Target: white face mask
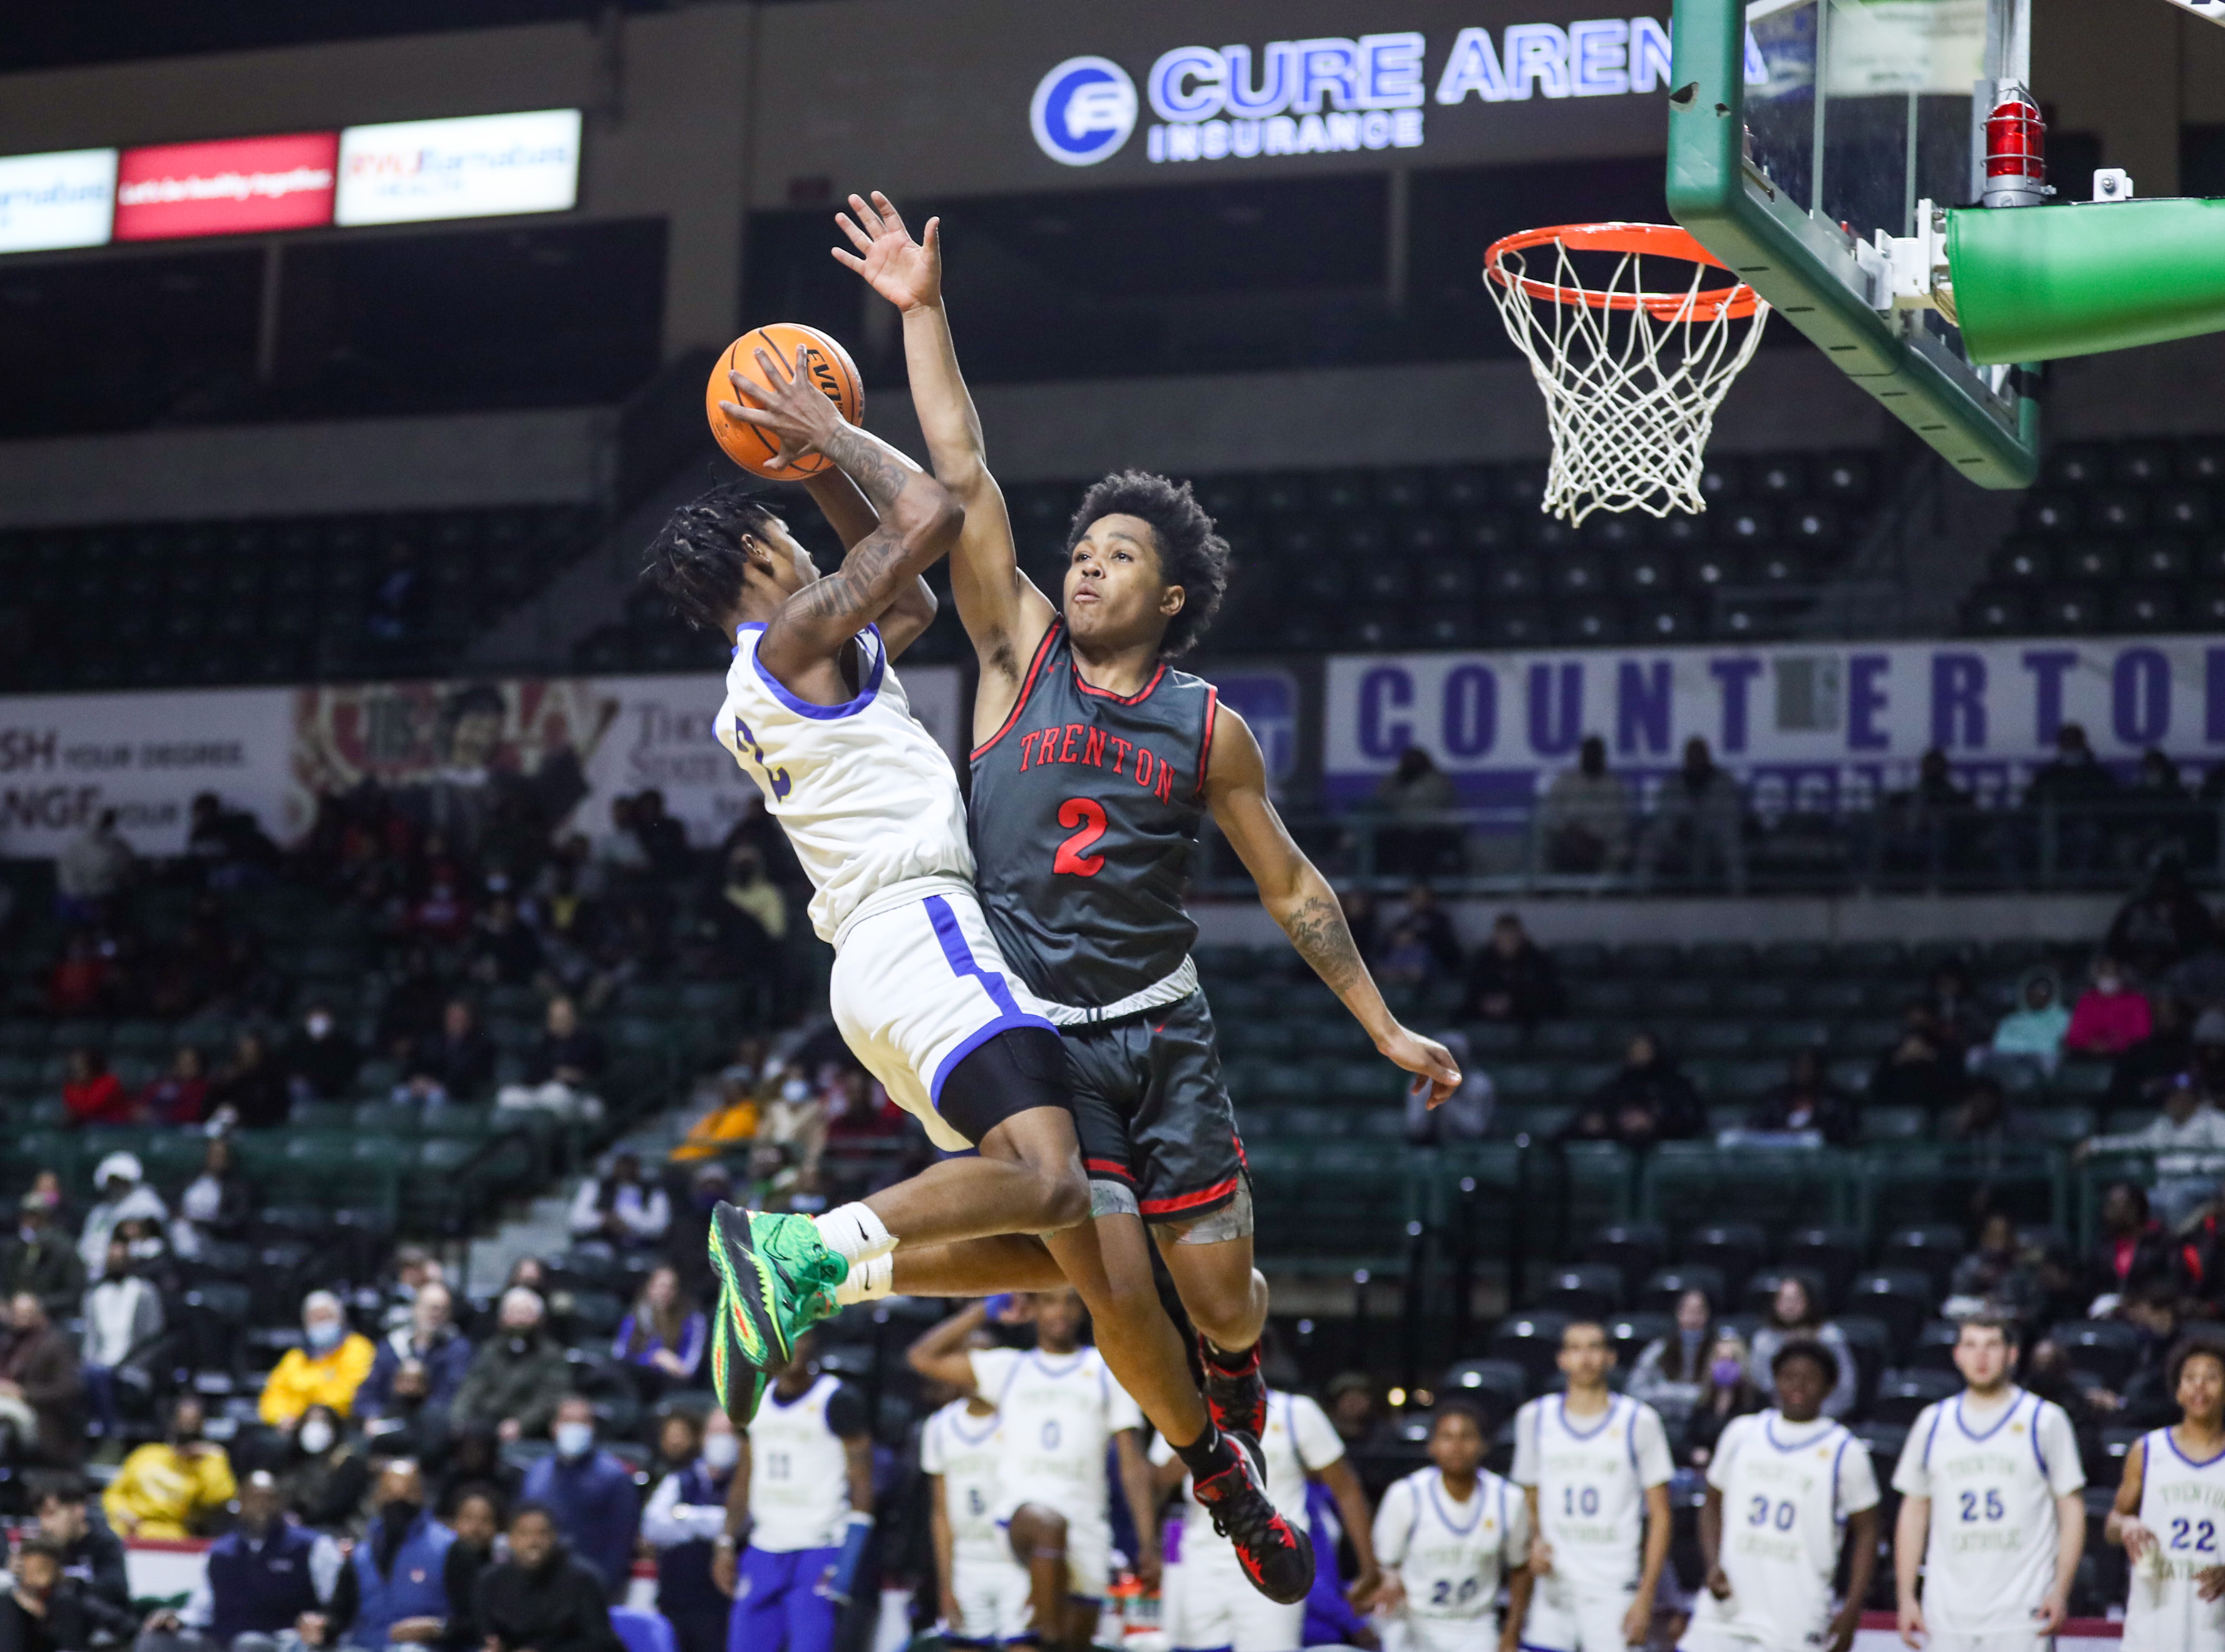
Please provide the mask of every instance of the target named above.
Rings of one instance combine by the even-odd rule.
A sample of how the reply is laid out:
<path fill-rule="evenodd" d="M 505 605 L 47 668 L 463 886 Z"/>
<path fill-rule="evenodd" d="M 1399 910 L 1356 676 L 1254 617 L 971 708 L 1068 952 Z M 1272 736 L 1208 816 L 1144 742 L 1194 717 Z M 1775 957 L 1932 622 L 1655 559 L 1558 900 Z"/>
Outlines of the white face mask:
<path fill-rule="evenodd" d="M 575 1421 L 558 1423 L 552 1432 L 558 1454 L 567 1459 L 574 1459 L 586 1455 L 593 1444 L 593 1428 L 592 1424 Z"/>
<path fill-rule="evenodd" d="M 707 1435 L 702 1446 L 703 1461 L 713 1470 L 722 1472 L 733 1467 L 738 1461 L 739 1445 L 738 1437 L 730 1432 Z"/>
<path fill-rule="evenodd" d="M 811 1092 L 808 1082 L 801 1077 L 789 1079 L 784 1084 L 782 1092 L 783 1099 L 790 1103 L 797 1103 L 808 1099 Z"/>
<path fill-rule="evenodd" d="M 312 1038 L 321 1039 L 330 1033 L 333 1023 L 329 1015 L 314 1014 L 306 1018 L 306 1029 Z"/>
<path fill-rule="evenodd" d="M 331 1424 L 320 1418 L 312 1418 L 301 1425 L 298 1436 L 301 1446 L 309 1454 L 319 1455 L 331 1448 L 334 1442 L 334 1432 Z"/>

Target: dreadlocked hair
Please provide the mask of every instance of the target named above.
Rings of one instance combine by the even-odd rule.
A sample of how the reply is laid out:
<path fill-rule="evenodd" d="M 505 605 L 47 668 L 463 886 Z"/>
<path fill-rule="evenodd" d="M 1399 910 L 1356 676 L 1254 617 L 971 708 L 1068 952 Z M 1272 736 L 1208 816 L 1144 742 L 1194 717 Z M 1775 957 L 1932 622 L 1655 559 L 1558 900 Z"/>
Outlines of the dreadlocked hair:
<path fill-rule="evenodd" d="M 1198 503 L 1188 482 L 1176 484 L 1163 476 L 1130 470 L 1106 476 L 1087 491 L 1070 523 L 1066 546 L 1068 557 L 1094 522 L 1113 514 L 1136 516 L 1150 525 L 1163 582 L 1184 588 L 1185 604 L 1169 623 L 1160 647 L 1161 657 L 1174 658 L 1193 647 L 1209 625 L 1222 600 L 1228 581 L 1229 546 L 1216 532 L 1214 520 Z"/>
<path fill-rule="evenodd" d="M 741 543 L 745 537 L 764 533 L 775 518 L 758 492 L 747 484 L 722 484 L 671 513 L 651 543 L 641 577 L 670 600 L 675 612 L 693 627 L 717 631 L 742 591 L 748 559 Z"/>

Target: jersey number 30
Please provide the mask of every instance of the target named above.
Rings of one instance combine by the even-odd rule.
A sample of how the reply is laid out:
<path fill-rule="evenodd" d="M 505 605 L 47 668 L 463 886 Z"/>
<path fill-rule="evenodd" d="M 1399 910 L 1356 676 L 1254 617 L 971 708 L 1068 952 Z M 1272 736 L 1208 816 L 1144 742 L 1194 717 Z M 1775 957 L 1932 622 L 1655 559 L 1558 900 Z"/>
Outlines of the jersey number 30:
<path fill-rule="evenodd" d="M 1081 828 L 1056 848 L 1053 872 L 1093 877 L 1105 864 L 1104 857 L 1085 853 L 1107 830 L 1107 819 L 1102 804 L 1093 799 L 1073 796 L 1061 804 L 1057 814 L 1058 825 L 1067 829 Z"/>

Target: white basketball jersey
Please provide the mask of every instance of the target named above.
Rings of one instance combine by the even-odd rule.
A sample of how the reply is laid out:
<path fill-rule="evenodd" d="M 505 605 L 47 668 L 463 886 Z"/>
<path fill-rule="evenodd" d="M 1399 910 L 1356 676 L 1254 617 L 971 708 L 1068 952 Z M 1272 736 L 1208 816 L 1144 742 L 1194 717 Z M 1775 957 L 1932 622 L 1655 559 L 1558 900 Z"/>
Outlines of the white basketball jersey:
<path fill-rule="evenodd" d="M 1667 1484 L 1675 1472 L 1663 1425 L 1653 1408 L 1623 1396 L 1613 1396 L 1605 1414 L 1586 1424 L 1567 1415 L 1564 1396 L 1555 1395 L 1529 1402 L 1517 1414 L 1512 1481 L 1518 1485 L 1537 1489 L 1538 1535 L 1553 1548 L 1552 1573 L 1561 1586 L 1583 1592 L 1625 1592 L 1636 1587 L 1642 1568 L 1641 1545 L 1647 1488 Z"/>
<path fill-rule="evenodd" d="M 1309 1475 L 1339 1460 L 1346 1454 L 1343 1441 L 1316 1402 L 1308 1397 L 1271 1389 L 1268 1396 L 1267 1421 L 1259 1442 L 1266 1470 L 1265 1494 L 1296 1529 L 1305 1525 Z M 1214 1530 L 1209 1514 L 1195 1500 L 1194 1478 L 1186 1475 L 1183 1481 L 1182 1563 L 1187 1565 L 1222 1551 L 1233 1563 L 1233 1545 Z M 1150 1458 L 1157 1464 L 1170 1461 L 1176 1453 L 1163 1435 L 1153 1440 Z"/>
<path fill-rule="evenodd" d="M 1378 1510 L 1373 1535 L 1378 1560 L 1385 1568 L 1396 1570 L 1404 1590 L 1407 1615 L 1426 1619 L 1475 1620 L 1493 1612 L 1505 1572 L 1525 1561 L 1531 1537 L 1522 1491 L 1488 1470 L 1480 1470 L 1472 1495 L 1463 1503 L 1452 1497 L 1440 1471 L 1433 1466 L 1406 1476 L 1391 1485 Z"/>
<path fill-rule="evenodd" d="M 1107 1450 L 1116 1432 L 1143 1427 L 1142 1414 L 1132 1397 L 1117 1383 L 1096 1348 L 1086 1345 L 1065 1356 L 1008 1349 L 975 1350 L 969 1354 L 979 1396 L 997 1405 L 1001 1513 L 1026 1502 L 1038 1502 L 1074 1521 L 1094 1524 L 1108 1520 Z"/>
<path fill-rule="evenodd" d="M 750 1446 L 749 1507 L 751 1522 L 749 1547 L 779 1553 L 840 1546 L 850 1510 L 846 1455 L 843 1442 L 828 1424 L 827 1405 L 841 1384 L 834 1376 L 822 1374 L 802 1396 L 784 1405 L 775 1392 L 768 1391 L 747 1431 Z"/>
<path fill-rule="evenodd" d="M 2156 1548 L 2132 1569 L 2122 1645 L 2125 1652 L 2225 1652 L 2225 1600 L 2203 1602 L 2197 1592 L 2196 1574 L 2225 1562 L 2225 1453 L 2200 1463 L 2188 1459 L 2167 1428 L 2145 1434 L 2137 1448 L 2143 1453 L 2142 1491 L 2138 1518 L 2156 1538 Z"/>
<path fill-rule="evenodd" d="M 1701 1590 L 1692 1621 L 1696 1630 L 1703 1624 L 1782 1648 L 1806 1647 L 1819 1638 L 1829 1622 L 1833 1583 L 1846 1516 L 1876 1506 L 1880 1497 L 1867 1451 L 1843 1427 L 1826 1419 L 1795 1426 L 1773 1411 L 1733 1420 L 1721 1436 L 1707 1478 L 1722 1496 L 1721 1565 L 1733 1588 L 1727 1601 Z"/>
<path fill-rule="evenodd" d="M 716 736 L 763 792 L 768 813 L 780 821 L 815 892 L 808 910 L 816 934 L 831 943 L 842 925 L 875 891 L 917 878 L 940 877 L 970 882 L 974 865 L 958 782 L 948 756 L 912 714 L 876 626 L 857 636 L 861 676 L 858 695 L 839 706 L 817 706 L 799 699 L 764 668 L 756 656 L 764 625 L 740 626 Z"/>
<path fill-rule="evenodd" d="M 1989 1632 L 2042 1605 L 2054 1583 L 2057 1536 L 2055 1498 L 2081 1491 L 2085 1481 L 2071 1425 L 2060 1408 L 2013 1388 L 2005 1408 L 1982 1429 L 1971 1427 L 1966 1394 L 1928 1408 L 1917 1420 L 1892 1479 L 1897 1491 L 1930 1501 L 1922 1607 L 1935 1631 L 1973 1635 Z"/>
<path fill-rule="evenodd" d="M 972 1415 L 968 1402 L 961 1399 L 944 1407 L 929 1417 L 922 1431 L 919 1462 L 922 1472 L 941 1477 L 954 1559 L 1011 1560 L 1011 1547 L 996 1522 L 1000 1495 L 996 1415 Z"/>

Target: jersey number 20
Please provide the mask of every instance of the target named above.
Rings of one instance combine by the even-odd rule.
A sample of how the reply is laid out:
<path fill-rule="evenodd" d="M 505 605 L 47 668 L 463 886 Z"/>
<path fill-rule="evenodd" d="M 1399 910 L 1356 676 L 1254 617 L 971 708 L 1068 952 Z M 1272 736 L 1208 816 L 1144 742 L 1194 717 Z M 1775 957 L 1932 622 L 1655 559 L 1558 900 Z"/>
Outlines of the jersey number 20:
<path fill-rule="evenodd" d="M 1057 821 L 1062 827 L 1078 830 L 1058 846 L 1055 857 L 1053 872 L 1093 877 L 1104 866 L 1104 857 L 1085 853 L 1107 830 L 1107 819 L 1102 804 L 1093 799 L 1074 796 L 1065 801 L 1058 808 Z"/>

